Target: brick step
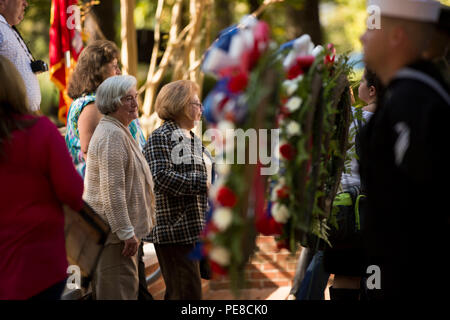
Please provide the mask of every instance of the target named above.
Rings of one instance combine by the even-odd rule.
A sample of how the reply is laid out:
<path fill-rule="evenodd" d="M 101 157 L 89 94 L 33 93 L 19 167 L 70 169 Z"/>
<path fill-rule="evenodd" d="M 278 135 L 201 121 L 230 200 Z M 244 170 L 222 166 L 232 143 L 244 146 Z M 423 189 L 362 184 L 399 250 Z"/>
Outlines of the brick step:
<path fill-rule="evenodd" d="M 301 250 L 300 246 L 295 254 L 291 254 L 288 250 L 284 249 L 278 250 L 274 236 L 263 236 L 259 235 L 256 240 L 256 251 L 245 268 L 245 275 L 246 283 L 244 287 L 248 289 L 264 289 L 286 287 L 291 287 L 295 272 L 297 263 Z M 228 277 L 224 276 L 210 281 L 210 290 L 226 290 L 230 288 L 230 281 Z"/>
<path fill-rule="evenodd" d="M 274 292 L 283 292 L 280 296 L 284 296 L 284 291 L 287 291 L 286 297 L 280 298 L 282 300 L 287 298 L 295 273 L 296 266 L 301 250 L 300 246 L 296 253 L 292 254 L 286 249 L 278 250 L 274 237 L 270 236 L 258 236 L 256 240 L 257 250 L 245 268 L 246 289 L 242 290 L 248 297 L 256 297 L 253 291 L 264 290 L 265 294 L 258 295 L 268 297 Z M 202 291 L 205 299 L 216 299 L 222 295 L 228 297 L 231 295 L 229 278 L 225 276 L 221 276 L 211 280 L 202 280 Z M 149 275 L 159 267 L 153 245 L 151 244 L 144 244 L 144 261 L 146 265 L 146 274 Z M 149 286 L 149 290 L 156 300 L 162 300 L 166 289 L 162 275 L 158 280 Z M 278 299 L 280 295 L 275 295 Z M 216 293 L 215 291 L 221 291 Z"/>

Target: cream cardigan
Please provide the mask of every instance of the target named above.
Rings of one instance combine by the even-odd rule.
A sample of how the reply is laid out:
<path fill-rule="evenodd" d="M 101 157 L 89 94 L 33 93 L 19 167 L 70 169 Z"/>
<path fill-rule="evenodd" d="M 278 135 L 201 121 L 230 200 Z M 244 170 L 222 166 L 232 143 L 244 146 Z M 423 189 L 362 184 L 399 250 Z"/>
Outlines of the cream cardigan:
<path fill-rule="evenodd" d="M 128 239 L 134 234 L 139 240 L 150 233 L 155 217 L 153 187 L 153 182 L 149 167 L 137 143 L 133 138 L 128 129 L 118 120 L 110 116 L 104 116 L 96 128 L 88 147 L 85 182 L 85 190 L 82 198 L 111 226 L 111 231 L 122 240 Z"/>

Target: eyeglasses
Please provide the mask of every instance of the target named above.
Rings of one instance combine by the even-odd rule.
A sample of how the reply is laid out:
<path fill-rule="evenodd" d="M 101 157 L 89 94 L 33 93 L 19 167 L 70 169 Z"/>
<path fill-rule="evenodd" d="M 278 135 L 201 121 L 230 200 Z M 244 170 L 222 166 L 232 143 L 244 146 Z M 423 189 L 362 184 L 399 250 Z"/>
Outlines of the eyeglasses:
<path fill-rule="evenodd" d="M 194 105 L 195 105 L 201 108 L 202 106 L 203 108 L 203 104 L 202 103 L 192 102 L 190 103 Z"/>
<path fill-rule="evenodd" d="M 123 99 L 127 102 L 132 102 L 136 101 L 138 95 L 136 94 L 135 96 L 131 95 L 127 95 L 122 97 L 121 99 Z"/>

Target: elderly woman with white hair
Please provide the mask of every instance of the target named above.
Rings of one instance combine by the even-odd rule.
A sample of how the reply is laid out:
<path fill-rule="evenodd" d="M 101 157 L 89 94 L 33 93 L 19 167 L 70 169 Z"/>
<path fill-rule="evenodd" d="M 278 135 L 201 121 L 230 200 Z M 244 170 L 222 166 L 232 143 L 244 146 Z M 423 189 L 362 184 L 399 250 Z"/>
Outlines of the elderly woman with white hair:
<path fill-rule="evenodd" d="M 153 225 L 154 215 L 152 190 L 153 182 L 149 167 L 136 141 L 127 128 L 130 123 L 138 117 L 138 110 L 136 86 L 136 79 L 130 75 L 108 77 L 98 88 L 96 95 L 96 105 L 103 117 L 100 121 L 90 141 L 87 157 L 84 200 L 111 226 L 111 231 L 98 263 L 94 280 L 95 299 L 112 299 L 116 300 L 137 299 L 138 287 L 138 262 L 136 253 L 141 239 L 149 233 Z"/>

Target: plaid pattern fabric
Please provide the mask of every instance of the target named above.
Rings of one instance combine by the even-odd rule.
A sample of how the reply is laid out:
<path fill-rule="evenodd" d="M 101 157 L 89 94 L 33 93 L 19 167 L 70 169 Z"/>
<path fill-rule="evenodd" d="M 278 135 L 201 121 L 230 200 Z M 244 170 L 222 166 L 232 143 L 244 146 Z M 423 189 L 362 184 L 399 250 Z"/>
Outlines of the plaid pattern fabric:
<path fill-rule="evenodd" d="M 191 139 L 185 137 L 179 127 L 172 121 L 167 121 L 151 134 L 143 151 L 154 180 L 154 191 L 156 203 L 156 223 L 149 236 L 144 239 L 150 242 L 161 244 L 175 243 L 180 244 L 189 244 L 198 241 L 199 235 L 205 224 L 205 215 L 207 208 L 207 173 L 203 158 L 204 147 L 199 139 L 191 131 Z"/>

